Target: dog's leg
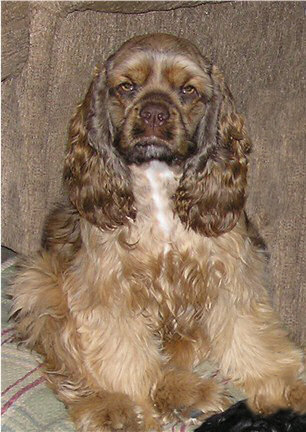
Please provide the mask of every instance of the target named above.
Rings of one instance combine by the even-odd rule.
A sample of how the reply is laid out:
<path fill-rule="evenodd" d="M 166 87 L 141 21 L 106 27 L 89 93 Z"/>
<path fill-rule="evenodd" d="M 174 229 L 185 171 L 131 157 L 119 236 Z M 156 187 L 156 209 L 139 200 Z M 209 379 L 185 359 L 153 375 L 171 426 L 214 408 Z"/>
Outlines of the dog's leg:
<path fill-rule="evenodd" d="M 213 335 L 211 357 L 219 364 L 224 375 L 232 379 L 245 390 L 250 407 L 257 411 L 264 413 L 269 413 L 281 408 L 286 408 L 290 407 L 300 412 L 306 412 L 306 386 L 298 378 L 298 374 L 301 369 L 301 354 L 289 341 L 286 334 L 279 326 L 275 319 L 274 314 L 262 305 L 257 305 L 257 316 L 255 304 L 252 313 L 240 310 L 236 310 L 229 319 L 224 316 L 222 324 L 220 323 L 219 331 Z M 216 322 L 212 325 L 216 331 Z"/>
<path fill-rule="evenodd" d="M 67 406 L 79 431 L 109 432 L 115 430 L 123 430 L 131 432 L 153 430 L 159 428 L 154 415 L 154 411 L 149 395 L 152 381 L 157 379 L 159 368 L 159 353 L 157 347 L 154 352 L 154 342 L 146 344 L 145 340 L 148 335 L 140 319 L 129 322 L 115 318 L 105 312 L 98 316 L 98 325 L 96 320 L 98 311 L 92 306 L 88 311 L 81 302 L 82 313 L 78 313 L 78 322 L 69 307 L 69 300 L 64 288 L 69 289 L 69 284 L 76 281 L 64 280 L 64 271 L 56 257 L 47 253 L 42 252 L 22 265 L 11 288 L 13 299 L 12 313 L 16 320 L 16 336 L 30 348 L 39 352 L 44 358 L 44 370 L 48 383 Z M 143 337 L 143 344 L 134 334 L 139 329 L 139 338 Z M 102 321 L 106 314 L 109 319 L 108 323 Z M 155 365 L 150 361 L 155 358 Z"/>
<path fill-rule="evenodd" d="M 300 412 L 306 412 L 306 386 L 298 378 L 299 373 L 302 369 L 302 354 L 289 339 L 286 332 L 282 329 L 278 318 L 269 305 L 269 301 L 262 282 L 263 262 L 259 255 L 248 247 L 249 250 L 240 250 L 238 255 L 245 259 L 235 258 L 234 253 L 228 255 L 227 259 L 223 258 L 224 268 L 228 270 L 223 281 L 219 286 L 219 297 L 210 312 L 207 321 L 207 331 L 210 339 L 211 351 L 211 358 L 219 364 L 224 375 L 230 378 L 243 387 L 249 399 L 249 404 L 254 410 L 267 413 L 282 408 L 290 407 Z"/>

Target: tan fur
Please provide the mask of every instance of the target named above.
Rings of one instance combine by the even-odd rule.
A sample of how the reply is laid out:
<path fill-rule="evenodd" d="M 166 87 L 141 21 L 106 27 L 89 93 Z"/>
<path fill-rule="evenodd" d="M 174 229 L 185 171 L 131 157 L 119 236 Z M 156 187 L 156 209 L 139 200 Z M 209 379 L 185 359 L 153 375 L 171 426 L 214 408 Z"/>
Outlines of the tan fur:
<path fill-rule="evenodd" d="M 69 148 L 65 164 L 65 176 L 72 205 L 68 204 L 53 212 L 47 223 L 42 251 L 22 264 L 12 287 L 17 337 L 44 356 L 46 376 L 50 385 L 66 404 L 78 430 L 108 432 L 113 430 L 138 431 L 159 430 L 163 423 L 177 417 L 186 418 L 193 409 L 201 409 L 207 414 L 224 409 L 228 404 L 223 388 L 212 379 L 204 379 L 192 371 L 205 357 L 216 363 L 224 375 L 244 389 L 254 410 L 268 412 L 287 405 L 301 412 L 306 412 L 306 386 L 297 379 L 302 367 L 302 353 L 289 340 L 270 304 L 265 287 L 265 260 L 262 252 L 249 236 L 243 212 L 249 142 L 246 137 L 242 120 L 235 112 L 232 100 L 220 73 L 203 59 L 194 46 L 183 40 L 165 35 L 154 35 L 129 41 L 108 61 L 106 78 L 97 72 L 88 94 L 71 124 Z M 160 140 L 178 157 L 179 162 L 169 163 L 154 160 L 142 163 L 125 163 L 124 150 L 133 148 L 133 125 L 140 122 L 137 109 L 145 103 L 157 103 L 153 89 L 160 92 L 158 103 L 170 109 L 170 120 L 165 126 L 170 127 L 174 138 Z M 128 98 L 117 87 L 111 100 L 106 88 L 112 81 L 120 83 L 128 68 L 144 87 L 135 98 Z M 183 102 L 171 87 L 174 77 L 181 80 L 186 72 L 191 83 L 200 88 L 203 99 L 193 96 Z M 188 155 L 188 142 L 197 141 L 197 155 Z M 132 61 L 129 52 L 141 46 L 141 50 Z M 118 142 L 113 135 L 116 128 L 122 132 Z M 147 59 L 142 68 L 138 60 L 145 55 Z M 152 72 L 152 53 L 155 49 L 155 67 Z M 109 104 L 109 111 L 105 112 L 102 102 Z M 114 149 L 115 141 L 123 157 Z"/>

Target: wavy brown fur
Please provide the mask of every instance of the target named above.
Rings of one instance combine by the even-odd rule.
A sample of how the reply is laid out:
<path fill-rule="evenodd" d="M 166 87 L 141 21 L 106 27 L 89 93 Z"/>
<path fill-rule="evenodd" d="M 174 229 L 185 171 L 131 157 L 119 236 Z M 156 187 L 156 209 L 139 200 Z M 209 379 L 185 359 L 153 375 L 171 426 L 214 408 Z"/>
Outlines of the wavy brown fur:
<path fill-rule="evenodd" d="M 176 209 L 182 221 L 187 226 L 207 236 L 216 236 L 231 230 L 236 224 L 244 207 L 246 197 L 247 171 L 248 162 L 247 158 L 251 145 L 246 133 L 242 117 L 236 113 L 231 95 L 225 84 L 222 76 L 216 67 L 212 67 L 213 93 L 208 109 L 201 121 L 197 133 L 197 139 L 200 144 L 201 151 L 188 162 L 187 166 L 175 195 L 175 203 Z"/>
<path fill-rule="evenodd" d="M 224 375 L 243 388 L 254 411 L 268 412 L 289 406 L 300 412 L 306 412 L 306 388 L 297 377 L 303 366 L 301 351 L 291 342 L 270 305 L 265 286 L 265 257 L 243 215 L 247 169 L 247 157 L 250 147 L 241 117 L 236 113 L 232 98 L 220 72 L 203 57 L 194 45 L 173 36 L 159 34 L 133 38 L 107 60 L 104 68 L 96 73 L 85 99 L 72 120 L 64 172 L 70 202 L 53 211 L 46 223 L 41 251 L 21 264 L 12 288 L 14 303 L 12 313 L 16 320 L 16 337 L 43 355 L 46 379 L 66 406 L 79 432 L 124 430 L 128 432 L 159 430 L 165 422 L 179 418 L 188 418 L 191 410 L 202 410 L 207 415 L 225 409 L 229 403 L 223 387 L 214 380 L 199 376 L 194 369 L 204 358 L 216 363 Z"/>
<path fill-rule="evenodd" d="M 105 88 L 103 73 L 96 75 L 89 89 L 84 101 L 79 107 L 71 122 L 69 133 L 68 150 L 64 168 L 64 177 L 68 186 L 70 199 L 81 215 L 94 224 L 102 228 L 112 228 L 127 223 L 129 218 L 135 219 L 135 210 L 133 206 L 133 197 L 129 183 L 129 169 L 113 154 L 112 138 L 109 115 L 107 111 L 107 94 Z"/>

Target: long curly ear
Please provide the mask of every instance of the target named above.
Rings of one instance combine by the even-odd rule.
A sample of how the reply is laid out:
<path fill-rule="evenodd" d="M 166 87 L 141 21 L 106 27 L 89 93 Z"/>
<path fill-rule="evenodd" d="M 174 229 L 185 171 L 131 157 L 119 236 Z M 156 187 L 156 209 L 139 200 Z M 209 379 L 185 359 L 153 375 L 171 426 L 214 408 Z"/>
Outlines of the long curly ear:
<path fill-rule="evenodd" d="M 130 173 L 128 168 L 117 153 L 113 145 L 113 128 L 107 108 L 108 104 L 108 94 L 105 82 L 105 70 L 100 72 L 97 70 L 83 103 L 79 105 L 76 113 L 71 122 L 69 134 L 68 152 L 66 157 L 64 171 L 64 179 L 68 186 L 70 200 L 77 209 L 81 216 L 102 229 L 112 229 L 127 222 L 129 218 L 135 219 L 134 199 L 130 186 Z"/>
<path fill-rule="evenodd" d="M 211 77 L 213 84 L 213 94 L 207 105 L 206 112 L 197 129 L 195 138 L 198 148 L 197 154 L 187 161 L 182 178 L 174 197 L 175 208 L 181 220 L 187 227 L 207 236 L 217 236 L 229 231 L 234 227 L 238 220 L 245 203 L 246 194 L 245 190 L 247 181 L 247 169 L 248 163 L 247 158 L 251 145 L 246 135 L 243 119 L 236 113 L 230 92 L 226 86 L 222 75 L 216 67 L 212 67 Z"/>

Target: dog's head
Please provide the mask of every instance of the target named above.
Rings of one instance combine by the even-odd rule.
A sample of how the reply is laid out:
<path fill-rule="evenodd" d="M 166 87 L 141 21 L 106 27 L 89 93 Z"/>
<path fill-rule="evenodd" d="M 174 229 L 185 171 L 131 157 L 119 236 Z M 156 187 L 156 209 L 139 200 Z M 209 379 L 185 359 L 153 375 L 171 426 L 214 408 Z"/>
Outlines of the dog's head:
<path fill-rule="evenodd" d="M 107 61 L 107 82 L 110 89 L 110 113 L 112 121 L 116 128 L 115 144 L 119 152 L 128 163 L 141 163 L 156 159 L 164 161 L 170 164 L 177 164 L 184 161 L 198 150 L 195 134 L 200 121 L 205 112 L 205 107 L 212 95 L 212 83 L 208 74 L 209 66 L 195 50 L 191 51 L 189 46 L 180 39 L 163 35 L 153 35 L 145 37 L 137 37 L 128 42 L 112 57 Z"/>
<path fill-rule="evenodd" d="M 182 175 L 179 186 L 173 198 L 174 210 L 187 227 L 209 236 L 222 234 L 234 227 L 244 206 L 247 168 L 247 154 L 250 148 L 241 117 L 236 113 L 231 95 L 220 72 L 203 57 L 195 46 L 186 40 L 165 34 L 155 34 L 146 36 L 138 36 L 128 41 L 113 55 L 106 62 L 102 70 L 97 72 L 86 96 L 72 121 L 70 132 L 70 144 L 65 166 L 65 174 L 70 190 L 70 198 L 82 216 L 101 228 L 117 227 L 135 218 L 134 198 L 131 190 L 129 165 L 142 164 L 157 159 L 171 165 L 181 166 Z"/>

